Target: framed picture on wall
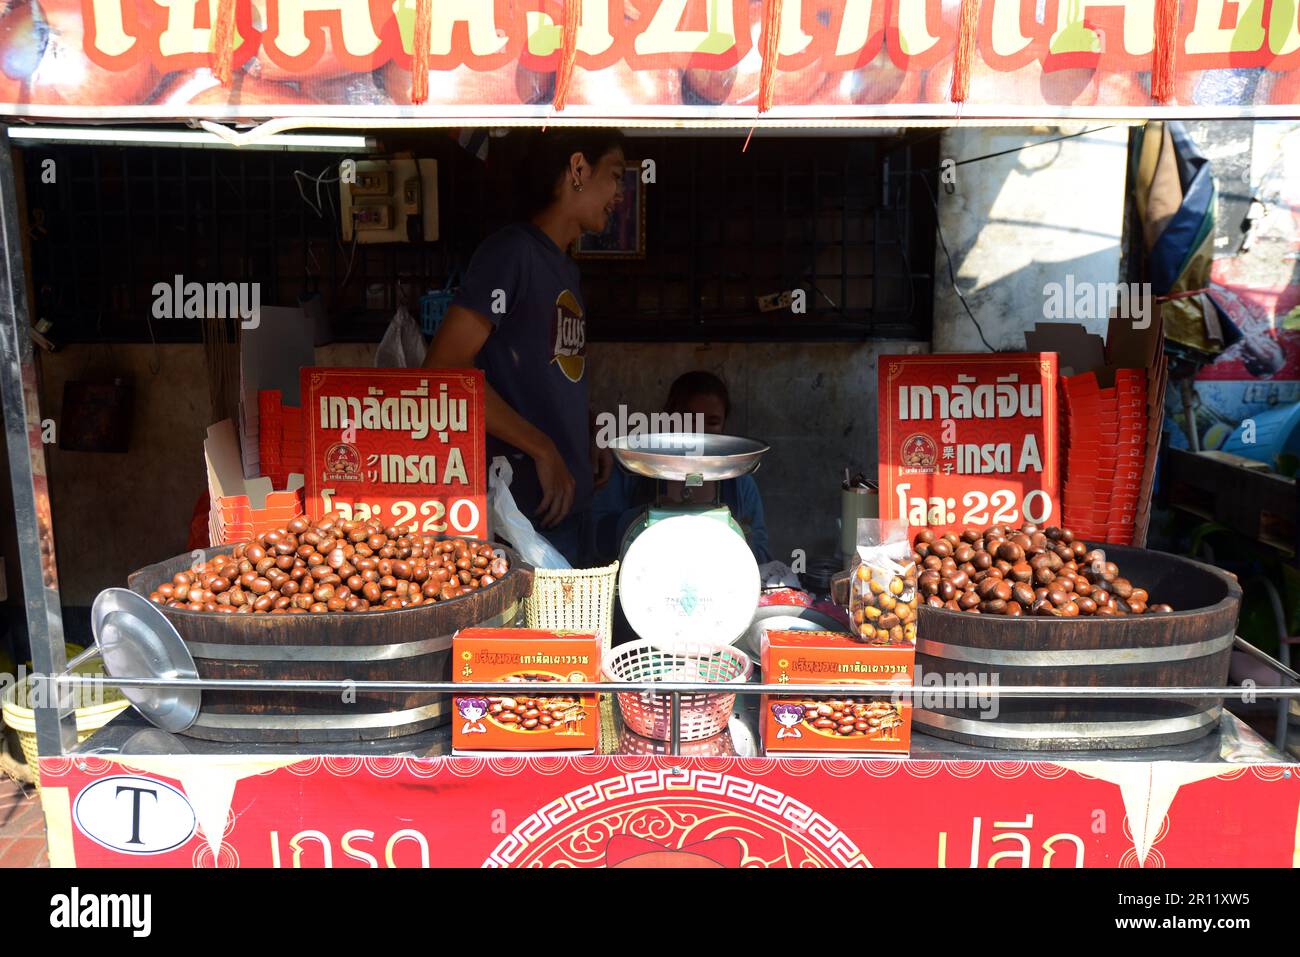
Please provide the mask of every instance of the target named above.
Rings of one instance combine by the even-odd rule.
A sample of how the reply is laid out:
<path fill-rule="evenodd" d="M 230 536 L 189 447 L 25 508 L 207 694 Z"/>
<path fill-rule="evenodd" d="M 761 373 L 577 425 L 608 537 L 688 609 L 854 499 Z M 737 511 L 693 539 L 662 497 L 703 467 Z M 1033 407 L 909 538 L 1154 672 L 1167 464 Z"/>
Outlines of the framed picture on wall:
<path fill-rule="evenodd" d="M 572 252 L 575 259 L 644 259 L 646 254 L 645 194 L 641 176 L 641 161 L 627 159 L 623 176 L 623 196 L 610 216 L 605 229 L 599 233 L 584 233 L 574 245 Z"/>

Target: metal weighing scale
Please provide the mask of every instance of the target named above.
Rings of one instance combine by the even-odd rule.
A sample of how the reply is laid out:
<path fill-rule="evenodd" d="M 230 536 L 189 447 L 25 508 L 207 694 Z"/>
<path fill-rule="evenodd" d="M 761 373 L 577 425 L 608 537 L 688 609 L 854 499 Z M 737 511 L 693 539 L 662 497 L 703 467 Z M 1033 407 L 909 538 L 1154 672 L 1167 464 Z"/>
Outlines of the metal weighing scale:
<path fill-rule="evenodd" d="M 610 448 L 622 468 L 657 481 L 656 502 L 632 523 L 622 541 L 618 587 L 620 604 L 629 624 L 639 637 L 667 642 L 705 641 L 715 643 L 733 643 L 748 631 L 758 605 L 761 582 L 757 563 L 737 522 L 720 500 L 719 482 L 754 472 L 770 447 L 753 439 L 696 433 L 650 433 L 618 438 Z M 682 501 L 671 501 L 666 489 L 669 482 L 683 482 Z M 715 483 L 711 497 L 696 500 L 692 493 L 708 482 Z"/>

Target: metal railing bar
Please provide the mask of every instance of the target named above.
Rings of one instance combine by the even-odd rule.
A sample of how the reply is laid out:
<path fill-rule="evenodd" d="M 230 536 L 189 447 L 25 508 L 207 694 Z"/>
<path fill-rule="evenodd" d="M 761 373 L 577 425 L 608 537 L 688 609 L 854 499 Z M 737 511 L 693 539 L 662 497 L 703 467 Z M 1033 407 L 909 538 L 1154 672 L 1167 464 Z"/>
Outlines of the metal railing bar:
<path fill-rule="evenodd" d="M 475 693 L 514 694 L 529 691 L 588 693 L 719 694 L 762 694 L 811 697 L 875 695 L 924 696 L 942 695 L 993 696 L 1008 698 L 1234 698 L 1246 694 L 1255 697 L 1300 698 L 1300 686 L 1280 687 L 1024 686 L 983 685 L 799 684 L 740 684 L 697 682 L 548 682 L 543 686 L 518 682 L 370 681 L 298 679 L 211 679 L 115 678 L 101 676 L 61 675 L 54 679 L 58 684 L 76 687 L 100 684 L 123 688 L 157 688 L 236 691 L 367 692 L 419 692 L 465 694 Z M 44 676 L 32 675 L 31 681 L 48 680 Z"/>
<path fill-rule="evenodd" d="M 1294 670 L 1239 636 L 1234 640 L 1234 650 L 1242 651 L 1266 664 L 1279 673 L 1295 681 L 1300 683 L 1300 674 Z"/>

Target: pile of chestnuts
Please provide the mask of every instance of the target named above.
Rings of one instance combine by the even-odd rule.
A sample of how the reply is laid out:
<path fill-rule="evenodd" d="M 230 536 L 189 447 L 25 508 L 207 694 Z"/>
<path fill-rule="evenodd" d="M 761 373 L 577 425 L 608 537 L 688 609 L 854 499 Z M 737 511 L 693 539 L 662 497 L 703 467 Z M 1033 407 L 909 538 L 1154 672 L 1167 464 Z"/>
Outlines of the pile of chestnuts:
<path fill-rule="evenodd" d="M 922 599 L 931 607 L 993 615 L 1066 617 L 1091 616 L 1105 617 L 1174 611 L 1168 604 L 1150 604 L 1148 593 L 1121 576 L 1118 566 L 1107 559 L 1102 549 L 1089 549 L 1067 529 L 1026 524 L 1015 530 L 998 524 L 982 532 L 974 530 L 938 535 L 930 530 L 921 530 L 912 541 L 918 570 L 917 587 Z"/>
<path fill-rule="evenodd" d="M 390 610 L 450 600 L 491 585 L 510 571 L 508 561 L 488 544 L 416 534 L 410 527 L 384 526 L 378 520 L 356 521 L 329 514 L 314 523 L 301 517 L 246 544 L 236 546 L 230 555 L 219 555 L 179 573 L 151 593 L 149 599 L 163 606 L 219 613 L 309 614 Z"/>

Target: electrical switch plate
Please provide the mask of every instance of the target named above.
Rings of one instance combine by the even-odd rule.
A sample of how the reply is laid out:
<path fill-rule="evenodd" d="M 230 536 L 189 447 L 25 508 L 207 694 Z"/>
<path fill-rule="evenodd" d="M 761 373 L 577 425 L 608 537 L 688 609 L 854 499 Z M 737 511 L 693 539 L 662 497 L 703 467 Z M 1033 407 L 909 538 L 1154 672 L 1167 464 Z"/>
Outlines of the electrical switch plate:
<path fill-rule="evenodd" d="M 419 215 L 420 209 L 421 180 L 419 176 L 414 176 L 407 179 L 404 185 L 401 203 L 402 207 L 402 213 L 407 216 Z"/>
<path fill-rule="evenodd" d="M 358 232 L 366 231 L 385 230 L 392 229 L 392 207 L 386 204 L 373 204 L 357 205 L 352 208 L 354 227 Z"/>
<path fill-rule="evenodd" d="M 432 242 L 439 238 L 438 215 L 437 161 L 432 159 L 417 159 L 403 157 L 384 160 L 357 160 L 355 182 L 339 183 L 343 241 L 369 244 L 420 241 Z M 389 219 L 385 225 L 379 226 L 373 220 L 373 214 L 367 213 L 364 223 L 354 217 L 354 209 L 380 205 L 387 206 Z M 370 187 L 378 190 L 379 182 L 386 179 L 386 192 L 369 192 Z M 413 216 L 416 223 L 413 236 L 409 224 Z M 368 191 L 358 191 L 357 186 L 364 183 Z"/>
<path fill-rule="evenodd" d="M 374 195 L 389 195 L 391 191 L 391 179 L 388 171 L 383 169 L 358 170 L 355 183 L 350 184 L 353 196 Z"/>

